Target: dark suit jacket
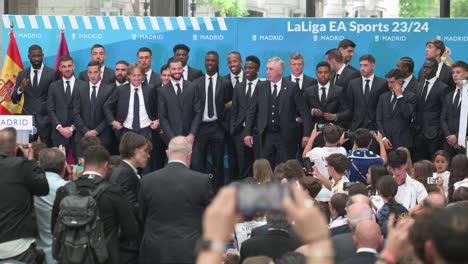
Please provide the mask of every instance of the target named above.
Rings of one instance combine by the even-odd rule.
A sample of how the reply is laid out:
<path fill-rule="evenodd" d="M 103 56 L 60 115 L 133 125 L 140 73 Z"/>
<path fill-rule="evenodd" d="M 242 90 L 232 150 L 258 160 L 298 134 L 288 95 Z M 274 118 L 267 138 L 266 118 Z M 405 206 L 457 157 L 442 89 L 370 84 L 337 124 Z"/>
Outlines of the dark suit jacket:
<path fill-rule="evenodd" d="M 16 79 L 16 83 L 11 98 L 13 103 L 16 104 L 20 103 L 21 98 L 24 94 L 24 100 L 22 114 L 35 116 L 35 121 L 42 125 L 45 125 L 49 123 L 47 100 L 49 87 L 51 83 L 59 79 L 59 74 L 55 70 L 44 65 L 40 80 L 38 80 L 38 85 L 37 89 L 32 89 L 32 80 L 29 80 L 27 85 L 23 93 L 19 94 L 17 93 L 20 85 L 24 79 L 30 79 L 31 66 L 24 70 L 19 73 Z"/>
<path fill-rule="evenodd" d="M 115 83 L 116 78 L 115 75 L 115 71 L 105 66 L 104 68 L 104 72 L 102 76 L 101 82 L 105 84 L 110 84 Z M 89 78 L 86 70 L 79 72 L 79 79 L 84 81 L 89 82 Z"/>
<path fill-rule="evenodd" d="M 269 227 L 266 223 L 265 225 L 259 226 L 251 230 L 251 237 L 265 236 L 268 232 Z M 291 238 L 295 240 L 299 243 L 303 243 L 301 239 L 294 229 L 290 226 L 287 230 Z"/>
<path fill-rule="evenodd" d="M 73 125 L 76 127 L 74 120 L 73 113 L 73 101 L 75 97 L 78 92 L 86 87 L 86 82 L 76 79 L 74 85 L 72 92 L 72 97 L 68 100 L 66 99 L 65 90 L 64 84 L 62 78 L 52 83 L 49 88 L 48 95 L 48 111 L 52 127 L 54 129 L 59 125 L 66 127 Z"/>
<path fill-rule="evenodd" d="M 320 102 L 319 91 L 319 86 L 317 85 L 310 87 L 304 92 L 304 96 L 307 108 L 309 115 L 311 112 L 312 108 L 320 109 L 324 114 L 325 112 L 337 114 L 337 122 L 329 121 L 322 117 L 312 116 L 312 120 L 313 124 L 318 123 L 322 124 L 327 123 L 336 123 L 341 125 L 343 121 L 353 114 L 350 112 L 344 88 L 340 86 L 330 85 L 327 98 L 325 105 Z"/>
<path fill-rule="evenodd" d="M 171 162 L 162 169 L 144 176 L 141 183 L 141 190 L 139 195 L 140 211 L 140 216 L 144 224 L 144 232 L 140 250 L 139 264 L 152 263 L 194 263 L 196 256 L 194 250 L 196 241 L 202 235 L 202 216 L 205 208 L 209 203 L 213 194 L 210 181 L 208 175 L 199 173 L 191 170 L 181 163 Z"/>
<path fill-rule="evenodd" d="M 453 104 L 454 95 L 456 90 L 451 92 L 445 97 L 444 101 L 443 108 L 440 119 L 441 124 L 441 128 L 444 136 L 447 137 L 450 135 L 456 135 L 458 139 L 459 125 L 460 120 L 461 104 L 457 103 Z M 461 91 L 460 94 L 461 97 Z"/>
<path fill-rule="evenodd" d="M 100 139 L 104 145 L 108 145 L 112 143 L 111 127 L 109 125 L 106 120 L 103 107 L 106 102 L 114 91 L 113 87 L 101 82 L 96 99 L 96 107 L 94 112 L 91 112 L 90 90 L 92 89 L 88 83 L 85 83 L 85 86 L 77 91 L 74 101 L 74 115 L 75 125 L 82 136 L 90 130 L 96 130 Z"/>
<path fill-rule="evenodd" d="M 443 103 L 446 95 L 450 92 L 450 88 L 446 84 L 441 81 L 437 79 L 434 83 L 430 91 L 427 95 L 426 101 L 424 101 L 423 94 L 423 88 L 425 84 L 425 80 L 419 82 L 417 90 L 417 101 L 415 115 L 414 119 L 415 123 L 414 126 L 417 134 L 422 130 L 424 135 L 427 139 L 434 139 L 440 135 L 441 135 L 440 126 L 440 118 L 443 106 Z"/>
<path fill-rule="evenodd" d="M 226 80 L 225 78 L 221 77 L 218 72 L 218 77 L 216 83 L 216 87 L 214 87 L 215 96 L 215 100 L 214 102 L 216 106 L 217 121 L 224 125 L 225 125 L 226 109 L 225 104 L 232 100 L 232 94 L 231 83 Z M 204 75 L 193 82 L 195 84 L 200 101 L 202 116 L 203 119 L 203 113 L 205 108 L 206 98 L 206 91 L 205 86 L 206 84 L 205 79 L 205 75 Z M 228 130 L 229 128 L 225 128 Z"/>
<path fill-rule="evenodd" d="M 444 83 L 452 89 L 456 89 L 455 88 L 456 85 L 453 79 L 452 73 L 452 69 L 448 65 L 444 63 L 442 66 L 438 79 L 442 82 Z M 421 68 L 418 75 L 418 79 L 420 82 L 425 80 L 425 79 L 422 72 L 422 68 Z"/>
<path fill-rule="evenodd" d="M 164 139 L 168 142 L 174 137 L 180 135 L 186 136 L 189 134 L 196 136 L 202 119 L 202 112 L 200 100 L 197 93 L 196 87 L 190 81 L 183 81 L 182 88 L 182 95 L 183 99 L 180 103 L 171 82 L 164 86 L 158 89 L 158 94 L 159 94 L 158 98 L 159 102 L 158 111 L 161 127 L 164 133 Z"/>
<path fill-rule="evenodd" d="M 310 87 L 314 85 L 317 85 L 318 82 L 317 81 L 315 78 L 307 76 L 308 75 L 303 74 L 303 78 L 302 87 L 300 87 L 300 91 L 303 93 Z M 288 75 L 285 79 L 292 82 L 296 82 L 295 80 L 291 78 L 291 75 Z"/>
<path fill-rule="evenodd" d="M 410 91 L 414 94 L 418 93 L 417 92 L 417 89 L 418 81 L 414 75 L 413 77 L 409 83 L 407 85 L 405 89 L 405 91 Z"/>
<path fill-rule="evenodd" d="M 152 71 L 149 82 L 149 86 L 153 86 L 157 88 L 157 87 L 161 87 L 162 83 L 161 79 L 160 78 L 160 74 L 156 73 L 158 72 Z"/>
<path fill-rule="evenodd" d="M 357 78 L 361 77 L 361 75 L 359 71 L 353 67 L 349 65 L 346 65 L 339 77 L 337 81 L 334 85 L 340 86 L 344 88 L 345 89 L 347 89 L 349 82 L 354 79 Z M 331 83 L 333 84 L 333 83 L 335 79 L 336 73 L 333 73 L 331 77 Z"/>
<path fill-rule="evenodd" d="M 331 238 L 335 254 L 335 263 L 342 263 L 348 259 L 355 255 L 356 249 L 353 238 L 353 234 L 350 232 L 332 236 Z"/>
<path fill-rule="evenodd" d="M 347 99 L 350 104 L 350 110 L 352 113 L 352 120 L 350 129 L 353 131 L 359 128 L 367 128 L 372 130 L 377 128 L 376 121 L 376 110 L 378 102 L 379 96 L 383 93 L 387 86 L 387 81 L 376 76 L 375 75 L 372 83 L 369 98 L 367 102 L 364 96 L 364 92 L 363 90 L 364 82 L 363 78 L 357 78 L 350 81 L 347 90 Z"/>
<path fill-rule="evenodd" d="M 127 199 L 130 205 L 130 207 L 136 217 L 138 216 L 139 203 L 138 202 L 138 196 L 140 189 L 140 178 L 135 172 L 125 161 L 121 161 L 120 164 L 112 169 L 112 174 L 109 179 L 110 182 L 114 183 L 119 186 L 124 195 Z"/>
<path fill-rule="evenodd" d="M 296 121 L 296 113 L 300 113 L 303 120 L 303 135 L 310 135 L 311 129 L 312 127 L 310 115 L 307 111 L 303 96 L 300 92 L 297 84 L 283 79 L 282 81 L 281 88 L 278 92 L 279 100 L 279 112 L 280 132 L 282 139 L 288 143 L 293 143 L 297 140 L 296 133 L 300 126 Z M 258 135 L 262 135 L 267 127 L 268 123 L 269 101 L 268 99 L 271 95 L 271 81 L 266 81 L 256 86 L 257 95 L 252 102 L 249 108 L 246 120 L 246 135 L 252 135 L 253 127 L 256 125 L 258 131 Z M 259 149 L 262 149 L 262 142 L 258 142 Z"/>
<path fill-rule="evenodd" d="M 392 144 L 394 149 L 395 149 L 401 146 L 409 147 L 413 147 L 413 136 L 410 127 L 411 121 L 416 105 L 416 95 L 406 88 L 402 98 L 398 99 L 393 111 L 391 102 L 392 92 L 387 92 L 381 95 L 378 102 L 376 120 L 378 129 L 382 136 L 388 138 Z"/>
<path fill-rule="evenodd" d="M 230 111 L 231 117 L 231 125 L 230 132 L 232 135 L 236 135 L 241 132 L 244 128 L 244 123 L 246 120 L 248 110 L 250 105 L 254 100 L 253 98 L 257 96 L 258 92 L 257 88 L 261 85 L 262 81 L 259 80 L 256 85 L 254 92 L 252 94 L 249 102 L 248 96 L 246 92 L 248 88 L 248 80 L 244 79 L 244 81 L 240 83 L 234 88 L 232 102 L 231 113 Z"/>
<path fill-rule="evenodd" d="M 106 117 L 108 123 L 111 124 L 115 120 L 119 122 L 123 123 L 127 117 L 128 113 L 129 101 L 131 90 L 130 84 L 126 84 L 115 88 L 114 91 L 107 100 L 104 105 L 104 113 Z M 156 91 L 155 87 L 142 84 L 142 90 L 145 103 L 145 107 L 148 115 L 151 120 L 155 120 L 158 119 L 157 98 Z"/>
<path fill-rule="evenodd" d="M 22 157 L 11 157 L 6 153 L 0 150 L 0 169 L 1 173 L 0 182 L 0 227 L 0 243 L 28 237 L 33 238 L 37 229 L 36 220 L 34 216 L 34 211 L 33 196 L 44 196 L 49 194 L 49 185 L 43 169 L 38 166 L 36 161 L 32 160 L 30 161 Z"/>
<path fill-rule="evenodd" d="M 263 236 L 252 237 L 242 243 L 242 246 L 240 252 L 240 263 L 242 263 L 246 258 L 256 256 L 267 256 L 273 259 L 273 260 L 277 259 L 287 252 L 296 250 L 302 244 L 292 238 L 286 231 L 278 230 L 269 230 L 267 234 Z"/>
<path fill-rule="evenodd" d="M 337 235 L 351 232 L 351 229 L 350 229 L 348 224 L 345 224 L 340 226 L 334 227 L 329 229 L 330 236 L 332 236 L 332 237 Z"/>
<path fill-rule="evenodd" d="M 187 65 L 188 69 L 187 77 L 187 81 L 193 81 L 203 76 L 203 72 L 201 70 L 191 67 Z"/>
<path fill-rule="evenodd" d="M 347 260 L 342 263 L 344 264 L 374 264 L 376 260 L 376 254 L 369 252 L 361 252 L 357 253 L 353 256 Z"/>
<path fill-rule="evenodd" d="M 99 216 L 103 223 L 103 229 L 105 238 L 107 242 L 107 248 L 109 255 L 109 259 L 104 263 L 112 264 L 119 263 L 119 241 L 116 235 L 119 233 L 122 240 L 130 240 L 138 237 L 138 225 L 135 217 L 131 212 L 128 202 L 125 196 L 123 196 L 119 186 L 112 184 L 112 186 L 107 188 L 102 194 L 100 198 L 97 200 L 97 204 L 99 212 Z M 59 215 L 61 201 L 67 196 L 67 192 L 64 186 L 58 189 L 56 195 L 52 209 L 51 222 L 51 230 L 54 230 L 55 224 Z M 85 174 L 78 179 L 76 183 L 89 180 Z"/>

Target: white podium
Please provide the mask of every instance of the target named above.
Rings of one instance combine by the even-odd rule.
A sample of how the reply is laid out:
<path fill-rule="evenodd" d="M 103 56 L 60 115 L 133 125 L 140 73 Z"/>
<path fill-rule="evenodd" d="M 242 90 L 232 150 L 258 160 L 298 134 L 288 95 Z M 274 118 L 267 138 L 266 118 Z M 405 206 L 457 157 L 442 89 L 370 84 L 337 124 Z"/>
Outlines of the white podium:
<path fill-rule="evenodd" d="M 34 128 L 33 123 L 33 116 L 29 115 L 0 115 L 0 129 L 3 129 L 7 127 L 12 127 L 16 129 L 17 133 L 17 137 L 16 142 L 23 145 L 29 143 L 29 135 L 32 134 Z"/>

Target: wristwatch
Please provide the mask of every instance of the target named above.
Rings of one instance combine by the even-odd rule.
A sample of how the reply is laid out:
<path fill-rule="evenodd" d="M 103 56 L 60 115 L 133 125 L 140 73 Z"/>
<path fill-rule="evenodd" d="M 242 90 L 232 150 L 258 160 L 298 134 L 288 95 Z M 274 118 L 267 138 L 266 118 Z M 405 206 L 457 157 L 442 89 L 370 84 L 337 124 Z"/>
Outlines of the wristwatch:
<path fill-rule="evenodd" d="M 197 241 L 196 246 L 195 248 L 197 253 L 199 253 L 205 251 L 209 251 L 214 252 L 220 254 L 224 254 L 225 252 L 226 246 L 224 242 L 220 241 L 210 240 L 205 240 L 201 239 Z"/>

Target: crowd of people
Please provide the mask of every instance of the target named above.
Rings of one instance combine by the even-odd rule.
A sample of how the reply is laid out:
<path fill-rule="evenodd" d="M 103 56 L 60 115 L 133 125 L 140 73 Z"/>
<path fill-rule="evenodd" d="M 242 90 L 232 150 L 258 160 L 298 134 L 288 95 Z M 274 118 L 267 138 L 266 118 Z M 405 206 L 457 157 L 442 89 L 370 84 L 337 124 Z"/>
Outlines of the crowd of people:
<path fill-rule="evenodd" d="M 41 46 L 34 45 L 29 48 L 30 67 L 19 73 L 11 97 L 13 102 L 22 104 L 24 114 L 32 115 L 37 131 L 28 145 L 16 145 L 16 130 L 11 128 L 0 129 L 0 261 L 15 260 L 29 263 L 370 263 L 466 263 L 468 259 L 463 251 L 468 233 L 468 159 L 466 153 L 468 116 L 461 114 L 464 103 L 461 94 L 467 87 L 468 65 L 460 60 L 449 66 L 441 60 L 445 47 L 442 41 L 435 39 L 426 43 L 426 59 L 417 79 L 414 75 L 414 61 L 408 57 L 400 58 L 383 79 L 374 75 L 376 60 L 370 53 L 359 57 L 360 71 L 350 65 L 356 43 L 346 39 L 325 53 L 325 60 L 316 64 L 316 79 L 304 74 L 305 61 L 300 53 L 292 53 L 289 60 L 290 75 L 283 77 L 285 62 L 277 56 L 266 61 L 266 80 L 259 79 L 260 59 L 253 55 L 246 56 L 244 64 L 240 52 L 230 52 L 227 59 L 230 72 L 222 77 L 218 71 L 220 58 L 215 50 L 205 54 L 205 73 L 188 65 L 190 48 L 183 44 L 174 45 L 173 55 L 157 74 L 151 69 L 152 51 L 144 46 L 137 51 L 137 64 L 118 60 L 113 71 L 105 65 L 105 48 L 98 43 L 91 48 L 91 61 L 76 79 L 73 58 L 62 55 L 58 72 L 44 65 Z M 273 191 L 251 200 L 246 195 L 242 200 L 264 209 L 266 204 L 278 210 L 259 210 L 252 215 L 240 215 L 238 190 L 248 185 L 259 194 L 272 186 L 282 186 L 289 191 L 277 197 Z"/>

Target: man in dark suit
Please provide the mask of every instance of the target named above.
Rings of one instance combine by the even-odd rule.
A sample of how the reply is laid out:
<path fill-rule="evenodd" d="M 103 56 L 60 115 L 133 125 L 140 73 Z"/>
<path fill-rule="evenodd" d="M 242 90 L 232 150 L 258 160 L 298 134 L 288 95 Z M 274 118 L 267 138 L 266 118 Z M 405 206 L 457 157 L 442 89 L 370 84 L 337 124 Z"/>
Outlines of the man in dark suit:
<path fill-rule="evenodd" d="M 448 94 L 445 98 L 441 118 L 441 128 L 445 138 L 444 149 L 452 156 L 460 153 L 464 153 L 464 150 L 459 143 L 460 143 L 458 139 L 460 133 L 459 132 L 461 108 L 463 81 L 468 80 L 468 65 L 462 61 L 458 61 L 452 65 L 452 72 L 453 78 L 456 84 L 456 89 Z M 462 134 L 461 141 L 465 140 L 467 134 L 465 130 Z M 468 124 L 468 117 L 466 117 Z"/>
<path fill-rule="evenodd" d="M 360 77 L 360 72 L 354 68 L 350 66 L 345 64 L 341 52 L 337 49 L 331 49 L 326 52 L 326 60 L 330 65 L 333 72 L 331 76 L 331 83 L 335 85 L 343 87 L 346 90 L 349 82 L 353 79 Z"/>
<path fill-rule="evenodd" d="M 114 184 L 110 184 L 110 186 L 105 189 L 97 200 L 97 204 L 99 216 L 103 224 L 103 231 L 108 253 L 108 259 L 104 262 L 110 264 L 120 263 L 119 244 L 119 234 L 121 240 L 130 240 L 138 238 L 138 226 L 137 221 L 130 208 L 129 203 L 126 197 L 122 195 L 120 187 Z M 93 189 L 102 184 L 108 184 L 105 178 L 108 172 L 109 154 L 103 146 L 98 145 L 91 146 L 84 151 L 84 172 L 78 179 L 74 181 L 79 190 Z M 51 230 L 53 230 L 57 222 L 61 208 L 60 207 L 61 202 L 68 194 L 65 186 L 58 188 L 52 209 L 51 224 Z M 82 263 L 93 263 L 88 258 Z"/>
<path fill-rule="evenodd" d="M 161 83 L 160 75 L 156 72 L 152 70 L 151 66 L 153 57 L 152 56 L 152 50 L 146 47 L 143 47 L 138 50 L 137 55 L 138 63 L 142 66 L 143 70 L 143 84 L 151 88 L 154 92 L 155 97 L 151 100 L 149 102 L 156 105 L 157 99 L 157 93 L 156 95 L 157 88 L 161 87 Z M 154 147 L 152 150 L 152 159 L 149 164 L 151 168 L 155 169 L 159 169 L 163 167 L 166 161 L 166 156 L 164 151 L 166 147 L 163 141 L 160 136 L 160 132 L 159 128 L 155 128 L 152 132 L 152 136 L 151 141 Z M 156 110 L 157 112 L 157 106 L 155 106 Z"/>
<path fill-rule="evenodd" d="M 226 110 L 226 105 L 231 99 L 229 95 L 230 84 L 226 80 L 221 78 L 218 73 L 219 57 L 217 52 L 213 51 L 208 51 L 205 57 L 205 63 L 206 73 L 204 77 L 198 79 L 195 83 L 201 103 L 202 111 L 202 120 L 197 137 L 194 143 L 193 169 L 203 173 L 207 172 L 206 165 L 209 148 L 211 153 L 213 165 L 213 184 L 216 189 L 220 188 L 224 183 L 224 148 L 225 130 L 223 126 L 223 122 L 225 118 Z"/>
<path fill-rule="evenodd" d="M 436 75 L 438 66 L 436 59 L 425 59 L 423 66 L 424 81 L 419 82 L 417 92 L 417 101 L 413 127 L 415 128 L 414 149 L 413 160 L 416 161 L 424 159 L 430 160 L 433 154 L 442 147 L 441 142 L 440 119 L 444 100 L 446 95 L 450 92 L 450 88 L 444 83 L 438 79 Z"/>
<path fill-rule="evenodd" d="M 176 44 L 173 49 L 174 57 L 179 59 L 182 63 L 183 69 L 183 80 L 189 81 L 193 81 L 203 76 L 203 74 L 201 70 L 188 66 L 187 64 L 189 57 L 190 48 L 187 45 L 183 44 Z"/>
<path fill-rule="evenodd" d="M 386 76 L 387 81 L 390 91 L 386 92 L 380 96 L 377 107 L 376 121 L 379 132 L 382 134 L 385 147 L 388 150 L 396 149 L 401 146 L 412 149 L 413 143 L 413 136 L 410 127 L 411 121 L 416 105 L 416 96 L 412 91 L 402 88 L 403 76 L 400 70 L 396 69 L 392 69 Z"/>
<path fill-rule="evenodd" d="M 160 124 L 164 134 L 164 141 L 168 143 L 173 138 L 177 136 L 187 136 L 192 145 L 198 132 L 202 117 L 201 103 L 197 93 L 196 87 L 190 82 L 182 79 L 182 63 L 180 59 L 174 58 L 170 58 L 168 64 L 171 79 L 166 85 L 159 89 L 158 102 Z"/>
<path fill-rule="evenodd" d="M 379 226 L 375 221 L 371 220 L 366 220 L 358 223 L 354 232 L 353 239 L 357 249 L 356 254 L 342 263 L 346 264 L 374 264 L 376 259 L 377 250 L 378 250 L 383 240 Z"/>
<path fill-rule="evenodd" d="M 269 230 L 265 235 L 253 237 L 243 242 L 240 250 L 241 264 L 247 257 L 262 256 L 268 256 L 275 260 L 280 257 L 285 253 L 296 249 L 302 244 L 298 240 L 294 239 L 289 235 L 288 230 L 289 224 L 287 218 L 284 213 L 276 212 L 271 212 L 266 215 Z"/>
<path fill-rule="evenodd" d="M 26 263 L 40 263 L 35 261 L 39 256 L 34 237 L 37 236 L 37 230 L 36 215 L 34 211 L 33 196 L 48 196 L 50 189 L 44 170 L 40 168 L 34 158 L 33 148 L 26 149 L 21 146 L 16 144 L 16 129 L 8 128 L 0 130 L 0 169 L 1 173 L 0 182 L 0 227 L 0 250 L 2 254 L 0 258 L 0 262 L 7 263 L 12 261 L 5 261 L 10 260 Z M 23 157 L 17 157 L 18 150 L 22 151 Z M 44 252 L 42 252 L 42 260 L 44 257 Z"/>
<path fill-rule="evenodd" d="M 352 120 L 350 128 L 353 131 L 359 128 L 366 128 L 370 130 L 377 130 L 376 117 L 376 110 L 379 97 L 384 91 L 386 87 L 386 81 L 374 75 L 375 59 L 371 54 L 366 54 L 360 57 L 360 64 L 361 78 L 357 78 L 350 81 L 346 91 L 350 106 L 350 109 L 352 113 Z"/>
<path fill-rule="evenodd" d="M 436 76 L 440 81 L 444 83 L 452 89 L 456 88 L 454 80 L 452 76 L 452 69 L 448 65 L 443 62 L 441 58 L 444 53 L 446 48 L 444 42 L 438 39 L 432 39 L 427 42 L 425 52 L 426 59 L 431 58 L 437 60 L 437 67 Z M 421 83 L 425 79 L 422 67 L 418 74 L 418 78 Z"/>
<path fill-rule="evenodd" d="M 130 209 L 138 220 L 139 205 L 138 198 L 140 190 L 140 186 L 141 177 L 138 173 L 138 168 L 144 168 L 150 156 L 151 147 L 151 143 L 145 138 L 132 132 L 129 132 L 124 135 L 119 146 L 120 154 L 123 159 L 118 166 L 112 168 L 112 172 L 109 181 L 116 184 L 121 188 L 124 197 L 125 195 L 130 204 Z M 120 241 L 120 253 L 121 263 L 138 263 L 138 254 L 141 236 L 138 240 L 130 241 Z"/>
<path fill-rule="evenodd" d="M 27 115 L 32 115 L 34 119 L 34 126 L 37 128 L 38 132 L 30 141 L 35 141 L 39 135 L 42 142 L 46 143 L 50 148 L 52 146 L 50 121 L 48 115 L 47 100 L 49 87 L 51 83 L 59 79 L 59 75 L 55 70 L 44 65 L 43 60 L 44 55 L 41 47 L 37 45 L 29 46 L 28 55 L 31 65 L 32 66 L 20 72 L 17 77 L 15 86 L 11 97 L 13 104 L 22 104 L 22 114 Z M 22 97 L 24 101 L 21 102 Z"/>
<path fill-rule="evenodd" d="M 258 93 L 249 108 L 246 120 L 246 131 L 244 139 L 244 143 L 251 148 L 255 143 L 260 152 L 260 157 L 255 158 L 267 158 L 273 168 L 277 164 L 296 157 L 297 149 L 297 134 L 296 130 L 300 127 L 297 121 L 297 112 L 303 120 L 303 130 L 302 147 L 307 144 L 311 130 L 311 118 L 307 111 L 303 97 L 297 84 L 286 80 L 281 77 L 284 71 L 284 62 L 278 57 L 274 57 L 268 60 L 267 67 L 267 76 L 268 80 L 257 86 Z M 253 128 L 257 126 L 257 137 L 253 137 L 254 133 Z"/>
<path fill-rule="evenodd" d="M 252 166 L 254 159 L 254 153 L 252 149 L 247 147 L 244 143 L 245 127 L 246 116 L 253 97 L 257 95 L 257 85 L 259 84 L 258 73 L 260 65 L 260 60 L 255 56 L 248 56 L 244 65 L 245 79 L 244 81 L 236 85 L 233 95 L 231 113 L 231 127 L 230 131 L 234 141 L 236 157 L 233 157 L 238 161 L 239 172 L 238 179 L 241 179 L 252 176 Z"/>
<path fill-rule="evenodd" d="M 106 55 L 104 47 L 100 44 L 96 44 L 92 46 L 91 51 L 91 61 L 95 61 L 99 62 L 99 63 L 101 74 L 100 78 L 102 83 L 108 84 L 112 84 L 114 83 L 116 78 L 114 72 L 111 68 L 105 67 L 104 62 L 106 58 Z M 79 73 L 79 79 L 84 81 L 89 82 L 89 78 L 88 75 L 87 70 L 85 70 Z"/>
<path fill-rule="evenodd" d="M 77 137 L 80 141 L 82 137 L 91 137 L 95 136 L 99 138 L 103 146 L 109 151 L 111 150 L 113 145 L 118 142 L 113 142 L 112 130 L 105 117 L 103 106 L 113 92 L 114 90 L 110 85 L 103 83 L 100 79 L 101 76 L 99 62 L 95 61 L 89 62 L 87 67 L 88 83 L 76 90 L 74 100 L 74 123 L 77 129 Z"/>
<path fill-rule="evenodd" d="M 104 112 L 107 121 L 117 132 L 120 138 L 122 134 L 131 131 L 143 136 L 149 140 L 152 138 L 152 130 L 159 128 L 159 122 L 157 110 L 157 103 L 155 87 L 146 85 L 142 82 L 143 78 L 143 68 L 139 65 L 131 63 L 128 67 L 128 75 L 130 83 L 116 88 L 104 105 Z"/>
<path fill-rule="evenodd" d="M 345 92 L 343 87 L 331 84 L 330 80 L 331 66 L 326 62 L 319 62 L 316 67 L 316 73 L 318 84 L 311 87 L 304 93 L 306 104 L 308 111 L 312 116 L 312 120 L 313 124 L 319 124 L 332 123 L 342 125 L 343 121 L 351 114 L 349 110 L 345 96 Z M 324 144 L 323 139 L 322 144 L 316 145 L 319 146 Z"/>
<path fill-rule="evenodd" d="M 413 73 L 414 69 L 414 61 L 409 57 L 402 57 L 397 63 L 396 68 L 399 69 L 403 76 L 403 80 L 402 87 L 403 91 L 410 91 L 414 94 L 416 94 L 418 80 L 414 77 Z"/>
<path fill-rule="evenodd" d="M 342 55 L 344 64 L 357 71 L 357 69 L 356 69 L 350 65 L 349 64 L 352 59 L 354 55 L 355 47 L 356 49 L 356 45 L 352 40 L 346 39 L 344 39 L 339 42 L 338 49 Z"/>
<path fill-rule="evenodd" d="M 291 75 L 290 75 L 284 78 L 289 81 L 298 83 L 300 91 L 303 93 L 305 92 L 306 88 L 310 87 L 317 84 L 317 80 L 304 74 L 303 71 L 305 65 L 304 62 L 303 56 L 299 53 L 295 52 L 295 53 L 291 54 L 289 60 L 289 66 L 291 70 Z"/>
<path fill-rule="evenodd" d="M 224 123 L 224 127 L 226 131 L 225 139 L 228 157 L 229 169 L 229 173 L 230 179 L 234 179 L 238 178 L 240 174 L 238 162 L 237 158 L 237 154 L 234 139 L 230 132 L 231 125 L 231 114 L 232 100 L 226 104 L 226 115 Z M 242 68 L 242 63 L 243 63 L 240 52 L 233 51 L 228 54 L 227 59 L 229 73 L 222 78 L 231 85 L 228 92 L 231 99 L 237 85 L 245 80 L 246 76 Z"/>
<path fill-rule="evenodd" d="M 74 74 L 75 68 L 72 57 L 65 55 L 60 57 L 59 69 L 62 74 L 62 79 L 54 82 L 50 85 L 48 93 L 48 111 L 51 121 L 52 131 L 51 135 L 53 146 L 57 147 L 61 145 L 65 147 L 67 154 L 71 147 L 74 158 L 78 158 L 78 140 L 76 133 L 77 126 L 74 120 L 73 111 L 73 101 L 78 91 L 84 89 L 87 84 L 83 81 L 75 79 Z"/>
<path fill-rule="evenodd" d="M 213 194 L 210 182 L 209 176 L 190 170 L 191 150 L 192 145 L 188 139 L 182 136 L 177 136 L 170 141 L 167 152 L 169 163 L 162 169 L 143 177 L 141 184 L 141 190 L 139 195 L 140 215 L 144 223 L 144 232 L 141 244 L 139 262 L 140 264 L 153 263 L 194 263 L 196 256 L 194 250 L 196 241 L 202 236 L 202 217 L 204 210 L 211 200 Z"/>

